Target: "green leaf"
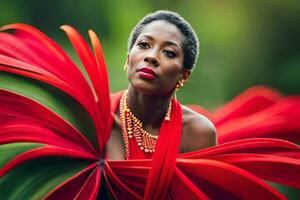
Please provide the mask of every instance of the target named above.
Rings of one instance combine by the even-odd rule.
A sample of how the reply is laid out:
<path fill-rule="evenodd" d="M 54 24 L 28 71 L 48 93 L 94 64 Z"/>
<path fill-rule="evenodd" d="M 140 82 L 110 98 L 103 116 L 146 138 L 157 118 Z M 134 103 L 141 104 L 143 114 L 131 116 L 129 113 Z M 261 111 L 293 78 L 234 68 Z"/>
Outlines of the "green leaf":
<path fill-rule="evenodd" d="M 28 161 L 17 167 L 8 173 L 0 179 L 0 199 L 11 200 L 19 199 L 26 200 L 28 199 L 33 200 L 39 200 L 46 196 L 47 194 L 57 186 L 66 180 L 82 170 L 90 164 L 86 161 L 77 159 L 64 158 L 52 157 L 45 157 Z"/>
<path fill-rule="evenodd" d="M 0 158 L 1 156 L 0 163 L 0 167 L 1 169 L 4 165 L 5 164 L 16 156 L 20 154 L 29 150 L 34 149 L 45 145 L 34 143 L 12 143 L 10 144 L 4 144 L 0 145 Z"/>
<path fill-rule="evenodd" d="M 287 199 L 292 200 L 298 200 L 300 196 L 300 190 L 295 188 L 293 188 L 283 185 L 268 181 L 265 182 L 269 184 L 269 185 L 273 187 L 286 197 Z"/>
<path fill-rule="evenodd" d="M 74 99 L 63 92 L 49 85 L 36 80 L 13 74 L 0 71 L 0 88 L 4 89 L 20 94 L 36 101 L 47 107 L 77 128 L 81 133 L 87 137 L 87 138 L 96 149 L 98 149 L 98 146 L 94 126 L 90 117 L 80 104 Z"/>

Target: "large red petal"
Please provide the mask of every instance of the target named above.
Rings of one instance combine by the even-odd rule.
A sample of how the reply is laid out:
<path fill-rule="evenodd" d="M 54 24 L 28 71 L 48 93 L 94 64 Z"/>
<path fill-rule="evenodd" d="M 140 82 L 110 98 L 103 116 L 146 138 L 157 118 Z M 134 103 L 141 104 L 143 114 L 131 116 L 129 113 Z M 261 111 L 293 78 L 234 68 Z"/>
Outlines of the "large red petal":
<path fill-rule="evenodd" d="M 261 180 L 252 174 L 246 171 L 234 166 L 222 162 L 204 159 L 182 159 L 184 160 L 178 159 L 177 162 L 178 168 L 204 193 L 210 198 L 215 199 L 254 199 L 258 197 L 262 199 L 284 199 L 286 198 Z"/>
<path fill-rule="evenodd" d="M 74 199 L 82 189 L 87 180 L 90 176 L 90 175 L 94 173 L 97 167 L 95 162 L 80 172 L 75 175 L 53 189 L 45 198 L 45 200 L 57 200 Z"/>
<path fill-rule="evenodd" d="M 253 87 L 246 90 L 241 94 L 236 97 L 228 103 L 216 111 L 213 115 L 213 120 L 215 125 L 218 126 L 225 122 L 230 120 L 231 119 L 238 117 L 246 116 L 264 109 L 272 105 L 277 101 L 282 98 L 281 94 L 278 91 L 272 90 L 266 87 L 262 86 L 255 86 L 257 87 Z"/>

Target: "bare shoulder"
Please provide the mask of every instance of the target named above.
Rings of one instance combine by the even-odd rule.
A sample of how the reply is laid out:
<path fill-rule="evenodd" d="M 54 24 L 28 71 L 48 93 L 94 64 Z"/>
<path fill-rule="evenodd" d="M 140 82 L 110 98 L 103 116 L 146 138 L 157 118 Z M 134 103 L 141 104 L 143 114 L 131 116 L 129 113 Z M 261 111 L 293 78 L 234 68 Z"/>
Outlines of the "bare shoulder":
<path fill-rule="evenodd" d="M 185 106 L 182 106 L 183 116 L 183 120 L 181 146 L 180 145 L 181 151 L 182 152 L 180 153 L 193 151 L 217 145 L 217 135 L 216 130 L 214 126 L 211 121 L 204 116 L 197 113 L 193 111 Z"/>

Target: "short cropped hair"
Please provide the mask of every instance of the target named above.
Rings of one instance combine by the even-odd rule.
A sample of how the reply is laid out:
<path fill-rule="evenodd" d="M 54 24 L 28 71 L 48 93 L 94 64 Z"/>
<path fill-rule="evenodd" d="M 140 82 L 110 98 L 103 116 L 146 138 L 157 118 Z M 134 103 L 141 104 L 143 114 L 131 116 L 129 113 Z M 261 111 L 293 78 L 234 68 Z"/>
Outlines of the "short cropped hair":
<path fill-rule="evenodd" d="M 185 69 L 192 70 L 195 66 L 198 58 L 199 50 L 199 43 L 198 38 L 195 32 L 190 24 L 183 18 L 177 13 L 171 11 L 161 10 L 160 10 L 153 13 L 151 13 L 147 15 L 137 23 L 137 25 L 132 29 L 128 42 L 128 53 L 129 53 L 133 46 L 136 41 L 136 40 L 141 33 L 144 27 L 148 24 L 155 21 L 162 20 L 166 21 L 174 25 L 180 30 L 184 37 L 183 46 L 184 60 L 183 65 Z"/>

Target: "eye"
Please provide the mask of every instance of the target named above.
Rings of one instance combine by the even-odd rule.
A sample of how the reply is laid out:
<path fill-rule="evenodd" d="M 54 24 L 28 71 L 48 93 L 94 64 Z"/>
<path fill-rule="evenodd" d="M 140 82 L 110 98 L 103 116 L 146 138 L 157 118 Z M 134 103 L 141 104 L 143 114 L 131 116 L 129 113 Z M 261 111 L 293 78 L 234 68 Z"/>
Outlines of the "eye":
<path fill-rule="evenodd" d="M 147 42 L 143 41 L 141 42 L 140 42 L 136 45 L 139 46 L 141 48 L 149 48 L 150 46 Z"/>
<path fill-rule="evenodd" d="M 164 50 L 163 52 L 167 57 L 172 58 L 176 57 L 177 55 L 174 51 L 168 50 Z"/>

